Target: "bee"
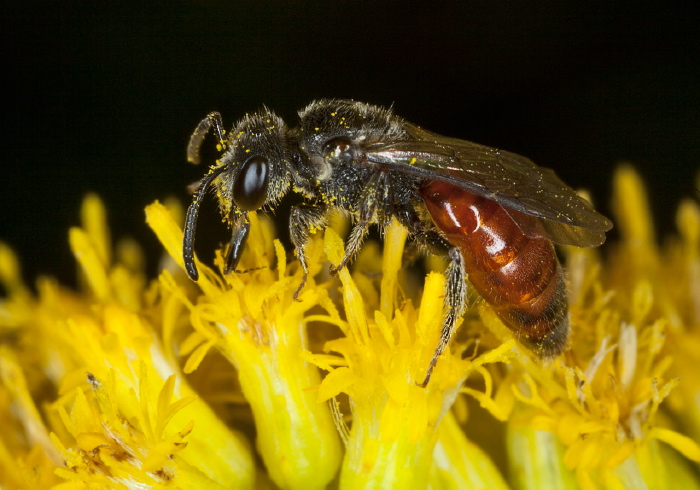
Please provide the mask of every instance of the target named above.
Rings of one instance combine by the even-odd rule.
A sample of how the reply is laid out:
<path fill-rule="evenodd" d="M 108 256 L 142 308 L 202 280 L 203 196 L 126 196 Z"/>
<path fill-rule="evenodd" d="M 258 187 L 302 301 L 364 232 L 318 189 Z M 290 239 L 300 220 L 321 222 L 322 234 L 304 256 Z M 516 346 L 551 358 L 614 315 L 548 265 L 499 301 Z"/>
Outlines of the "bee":
<path fill-rule="evenodd" d="M 439 341 L 420 386 L 425 387 L 438 360 L 453 335 L 457 321 L 466 309 L 467 279 L 522 343 L 541 357 L 556 357 L 566 346 L 569 327 L 568 304 L 564 276 L 552 243 L 591 248 L 602 244 L 613 224 L 548 169 L 542 168 L 523 156 L 467 141 L 434 134 L 396 116 L 392 110 L 352 100 L 324 99 L 313 102 L 299 112 L 299 125 L 291 128 L 267 108 L 243 118 L 226 136 L 220 114 L 212 111 L 197 127 L 188 145 L 188 160 L 199 164 L 199 151 L 206 133 L 213 128 L 223 153 L 201 181 L 186 215 L 183 254 L 187 275 L 196 282 L 198 274 L 194 259 L 195 230 L 200 205 L 205 194 L 213 187 L 223 215 L 233 230 L 225 261 L 226 273 L 236 269 L 250 229 L 249 213 L 273 208 L 290 190 L 301 195 L 304 201 L 292 208 L 289 221 L 290 236 L 303 274 L 294 298 L 303 290 L 309 271 L 305 249 L 312 231 L 325 229 L 330 210 L 349 212 L 353 222 L 342 261 L 330 269 L 333 275 L 355 258 L 372 224 L 384 228 L 395 218 L 408 229 L 410 237 L 424 250 L 447 258 L 444 320 Z"/>

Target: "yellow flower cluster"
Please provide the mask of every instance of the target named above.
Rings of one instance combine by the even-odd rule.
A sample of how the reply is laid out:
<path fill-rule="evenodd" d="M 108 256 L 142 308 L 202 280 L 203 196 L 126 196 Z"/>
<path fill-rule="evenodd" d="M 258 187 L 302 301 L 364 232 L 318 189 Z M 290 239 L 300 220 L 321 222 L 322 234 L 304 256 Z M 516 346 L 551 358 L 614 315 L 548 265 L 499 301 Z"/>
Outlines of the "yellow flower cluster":
<path fill-rule="evenodd" d="M 142 253 L 134 242 L 122 241 L 112 248 L 103 205 L 95 196 L 84 200 L 82 227 L 70 230 L 70 244 L 79 265 L 81 287 L 75 292 L 48 278 L 39 278 L 33 292 L 21 282 L 18 261 L 8 247 L 0 244 L 0 281 L 6 293 L 0 311 L 0 489 L 396 488 L 466 489 L 547 488 L 700 488 L 700 378 L 695 374 L 700 362 L 700 207 L 692 200 L 682 202 L 677 217 L 679 233 L 662 248 L 657 247 L 643 186 L 631 168 L 619 169 L 614 186 L 615 221 L 620 237 L 601 250 L 564 249 L 570 294 L 572 330 L 569 349 L 556 360 L 545 364 L 520 347 L 488 306 L 475 301 L 425 389 L 419 386 L 436 345 L 442 324 L 444 277 L 437 270 L 420 279 L 401 266 L 406 231 L 397 224 L 387 229 L 383 253 L 376 244 L 367 244 L 350 271 L 344 268 L 336 279 L 327 275 L 327 261 L 339 263 L 344 244 L 333 228 L 315 237 L 308 249 L 312 274 L 297 302 L 292 298 L 302 276 L 296 261 L 289 261 L 269 221 L 252 217 L 252 233 L 236 274 L 225 275 L 199 263 L 200 281 L 193 284 L 182 271 L 180 208 L 156 203 L 146 208 L 147 221 L 169 254 L 156 281 L 144 278 Z M 215 262 L 220 272 L 224 260 L 220 253 Z"/>

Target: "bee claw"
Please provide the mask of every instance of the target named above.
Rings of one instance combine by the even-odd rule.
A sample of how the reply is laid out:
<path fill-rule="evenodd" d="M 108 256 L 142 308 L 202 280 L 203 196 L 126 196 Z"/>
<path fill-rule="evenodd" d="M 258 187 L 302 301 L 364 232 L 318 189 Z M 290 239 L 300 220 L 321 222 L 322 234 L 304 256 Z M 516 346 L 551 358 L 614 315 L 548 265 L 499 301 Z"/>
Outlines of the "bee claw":
<path fill-rule="evenodd" d="M 302 280 L 300 284 L 295 292 L 292 298 L 296 301 L 300 301 L 299 296 L 301 292 L 305 286 L 307 279 L 307 274 L 305 273 L 302 278 Z"/>

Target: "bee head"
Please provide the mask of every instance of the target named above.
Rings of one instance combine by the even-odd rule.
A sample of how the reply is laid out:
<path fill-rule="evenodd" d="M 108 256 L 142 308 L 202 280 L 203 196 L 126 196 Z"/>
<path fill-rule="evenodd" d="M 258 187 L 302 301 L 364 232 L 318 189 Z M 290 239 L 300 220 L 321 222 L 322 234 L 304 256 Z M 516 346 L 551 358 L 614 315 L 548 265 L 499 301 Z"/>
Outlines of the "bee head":
<path fill-rule="evenodd" d="M 194 259 L 194 244 L 199 211 L 202 200 L 211 187 L 215 192 L 222 215 L 234 230 L 231 247 L 227 261 L 227 269 L 234 268 L 246 239 L 249 227 L 248 212 L 254 212 L 265 206 L 273 207 L 291 187 L 292 175 L 287 129 L 283 121 L 269 110 L 264 109 L 260 112 L 248 115 L 236 124 L 226 138 L 220 115 L 215 112 L 209 114 L 200 124 L 192 135 L 188 149 L 188 159 L 194 163 L 199 163 L 199 150 L 207 132 L 214 126 L 220 144 L 226 150 L 200 182 L 186 216 L 183 243 L 183 258 L 188 275 L 195 281 L 199 277 Z"/>
<path fill-rule="evenodd" d="M 288 147 L 286 125 L 281 119 L 269 110 L 265 109 L 260 112 L 248 115 L 236 124 L 227 140 L 227 150 L 215 167 L 222 166 L 226 168 L 213 183 L 222 212 L 225 217 L 258 210 L 266 205 L 273 206 L 283 197 L 290 187 L 292 176 Z"/>

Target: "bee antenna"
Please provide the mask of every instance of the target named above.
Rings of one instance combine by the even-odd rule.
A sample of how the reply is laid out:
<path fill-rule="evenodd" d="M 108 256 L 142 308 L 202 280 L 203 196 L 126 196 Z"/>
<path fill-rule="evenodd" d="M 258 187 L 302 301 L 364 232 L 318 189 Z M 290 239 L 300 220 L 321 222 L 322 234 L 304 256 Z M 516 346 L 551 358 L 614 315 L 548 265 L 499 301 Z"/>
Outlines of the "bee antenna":
<path fill-rule="evenodd" d="M 188 161 L 194 164 L 200 164 L 200 159 L 199 151 L 206 135 L 213 125 L 221 150 L 226 149 L 225 131 L 220 113 L 214 111 L 208 114 L 199 124 L 191 136 L 187 149 L 187 157 Z"/>
<path fill-rule="evenodd" d="M 186 214 L 184 235 L 183 242 L 183 258 L 186 271 L 188 275 L 193 281 L 197 281 L 199 276 L 197 268 L 194 259 L 194 246 L 196 227 L 200 206 L 204 196 L 210 185 L 220 174 L 229 169 L 229 165 L 226 164 L 214 169 L 202 179 L 200 186 L 195 194 Z"/>

